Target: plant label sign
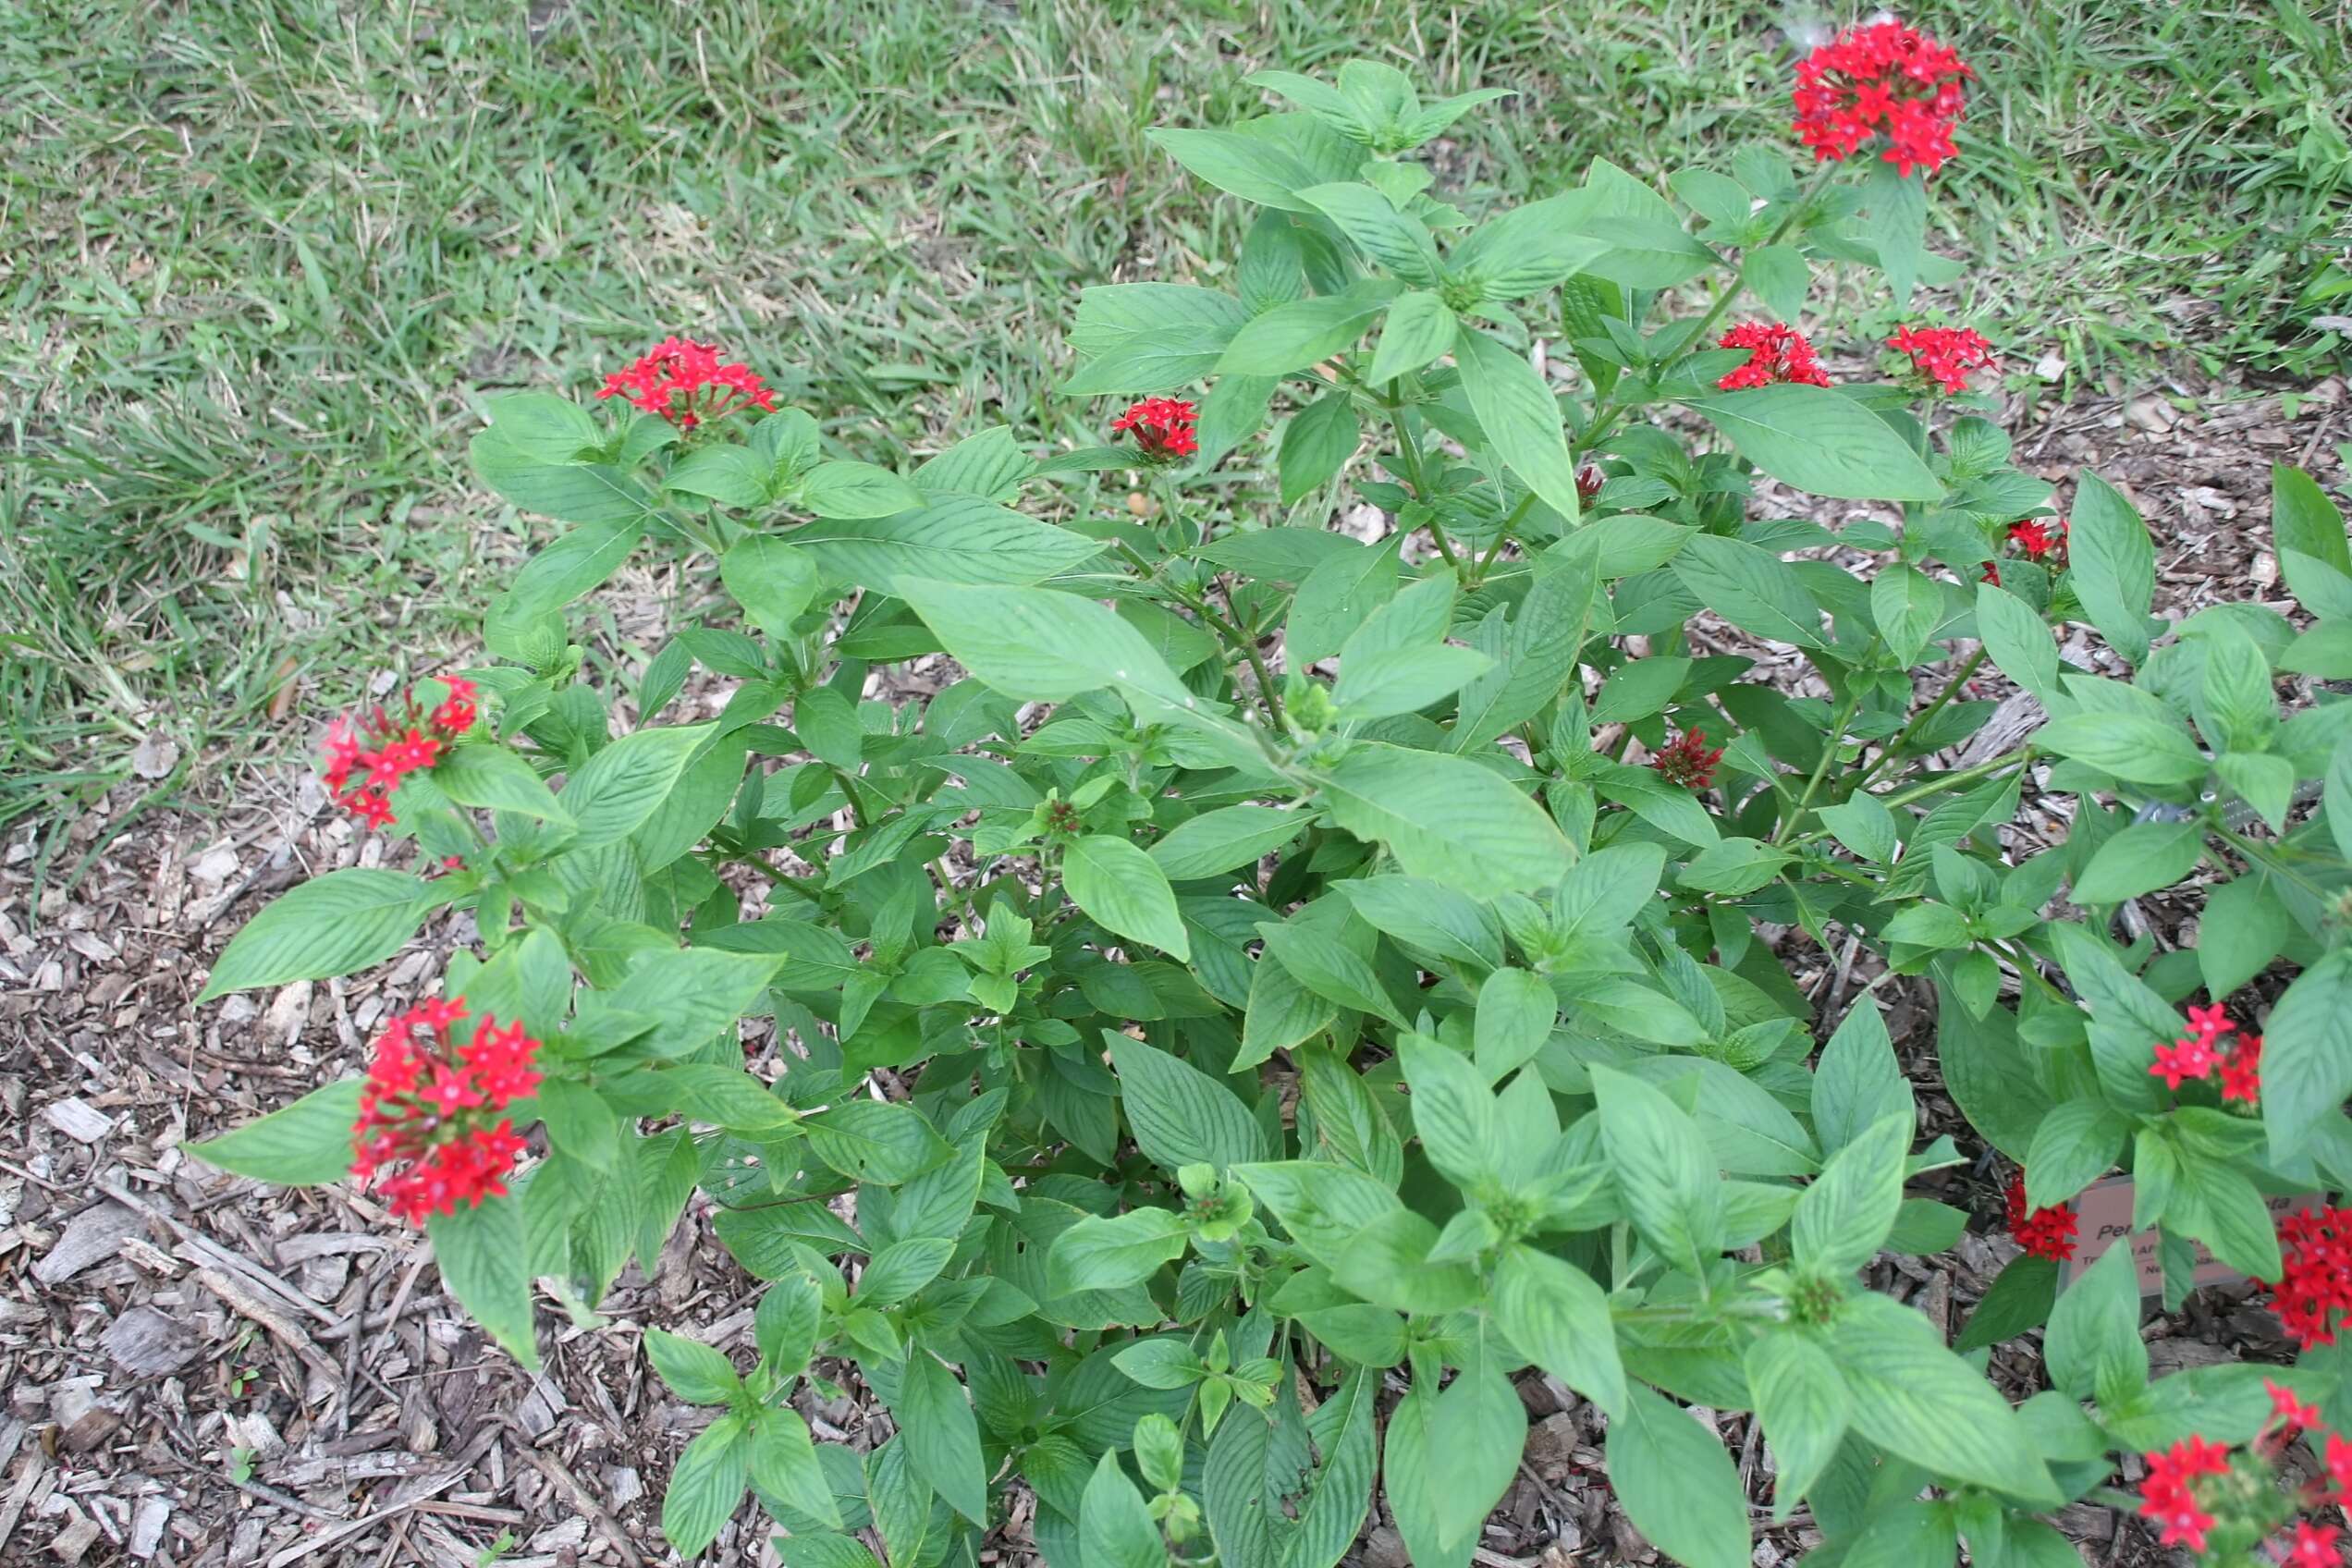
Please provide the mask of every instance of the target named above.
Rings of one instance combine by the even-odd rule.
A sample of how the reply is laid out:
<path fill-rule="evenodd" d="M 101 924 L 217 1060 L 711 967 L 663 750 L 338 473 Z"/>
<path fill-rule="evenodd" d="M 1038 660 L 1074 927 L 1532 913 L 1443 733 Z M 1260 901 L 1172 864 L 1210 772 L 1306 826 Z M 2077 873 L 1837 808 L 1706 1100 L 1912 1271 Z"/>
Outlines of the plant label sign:
<path fill-rule="evenodd" d="M 2137 1182 L 2130 1176 L 2117 1175 L 2094 1183 L 2078 1195 L 2073 1206 L 2078 1220 L 2076 1256 L 2061 1266 L 2061 1288 L 2070 1284 L 2118 1242 L 2129 1238 L 2143 1295 L 2155 1296 L 2162 1293 L 2163 1280 L 2157 1230 L 2134 1230 L 2131 1225 Z M 2192 1283 L 2196 1287 L 2239 1281 L 2248 1278 L 2214 1257 L 2201 1243 L 2196 1243 Z M 2322 1207 L 2326 1198 L 2321 1194 L 2271 1194 L 2266 1201 L 2274 1224 L 2287 1215 Z"/>

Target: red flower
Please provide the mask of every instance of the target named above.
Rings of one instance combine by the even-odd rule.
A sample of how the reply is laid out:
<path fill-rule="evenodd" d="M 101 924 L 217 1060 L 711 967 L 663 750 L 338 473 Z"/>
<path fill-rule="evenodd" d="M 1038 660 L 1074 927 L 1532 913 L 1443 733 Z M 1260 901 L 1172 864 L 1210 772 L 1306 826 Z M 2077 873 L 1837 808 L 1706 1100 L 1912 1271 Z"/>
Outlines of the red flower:
<path fill-rule="evenodd" d="M 1576 487 L 1580 506 L 1589 506 L 1598 497 L 1606 482 L 1606 475 L 1597 466 L 1588 464 L 1580 469 L 1576 478 Z"/>
<path fill-rule="evenodd" d="M 373 830 L 396 823 L 390 805 L 391 795 L 407 774 L 433 769 L 451 742 L 474 726 L 477 716 L 474 684 L 463 678 L 447 677 L 439 680 L 447 694 L 428 712 L 413 688 L 406 694 L 397 714 L 379 704 L 367 709 L 355 723 L 350 716 L 340 716 L 330 724 L 323 741 L 323 778 L 331 795 Z"/>
<path fill-rule="evenodd" d="M 2321 1414 L 2318 1407 L 2300 1399 L 2294 1390 L 2265 1378 L 2264 1386 L 2272 1401 L 2273 1420 L 2283 1427 L 2316 1428 L 2321 1425 Z"/>
<path fill-rule="evenodd" d="M 1989 342 L 1974 330 L 1933 327 L 1904 327 L 1887 340 L 1887 346 L 1908 356 L 1917 373 L 1950 394 L 1966 391 L 1969 373 L 1991 366 L 1994 361 Z"/>
<path fill-rule="evenodd" d="M 1746 322 L 1732 327 L 1719 340 L 1719 347 L 1750 350 L 1749 361 L 1721 377 L 1718 389 L 1732 390 L 1758 387 L 1776 383 L 1798 383 L 1826 387 L 1834 384 L 1816 361 L 1814 349 L 1803 334 L 1781 323 Z"/>
<path fill-rule="evenodd" d="M 1671 782 L 1694 790 L 1706 788 L 1711 784 L 1714 769 L 1723 754 L 1722 748 L 1706 748 L 1704 729 L 1692 729 L 1651 755 L 1648 765 Z"/>
<path fill-rule="evenodd" d="M 2078 1218 L 2064 1205 L 2027 1210 L 2025 1171 L 2021 1168 L 2013 1173 L 2005 1193 L 2006 1219 L 2013 1237 L 2028 1255 L 2055 1261 L 2069 1261 L 2076 1255 Z"/>
<path fill-rule="evenodd" d="M 746 363 L 721 361 L 723 350 L 717 346 L 671 336 L 623 370 L 608 374 L 605 386 L 595 395 L 601 399 L 619 397 L 688 431 L 751 406 L 770 411 L 776 408 L 775 394 Z"/>
<path fill-rule="evenodd" d="M 427 1000 L 390 1019 L 374 1041 L 354 1131 L 354 1175 L 364 1181 L 384 1172 L 383 1190 L 391 1211 L 410 1224 L 507 1192 L 504 1182 L 525 1145 L 502 1112 L 516 1099 L 531 1094 L 541 1080 L 533 1063 L 541 1044 L 524 1034 L 519 1020 L 501 1031 L 491 1017 L 483 1017 L 471 1044 L 459 1047 L 452 1038 L 452 1029 L 468 1016 L 466 1003 L 462 998 Z"/>
<path fill-rule="evenodd" d="M 2007 538 L 2029 559 L 2038 561 L 2052 557 L 2063 562 L 2066 545 L 2068 524 L 2064 519 L 2052 520 L 2028 519 L 2015 521 L 2007 529 Z"/>
<path fill-rule="evenodd" d="M 2162 1525 L 2161 1545 L 2186 1545 L 2193 1553 L 2204 1550 L 2206 1533 L 2217 1523 L 2215 1516 L 2199 1506 L 2193 1485 L 2198 1476 L 2223 1475 L 2228 1469 L 2227 1448 L 2193 1435 L 2163 1453 L 2151 1452 L 2145 1455 L 2150 1473 L 2142 1485 L 2143 1502 L 2138 1513 Z"/>
<path fill-rule="evenodd" d="M 2343 1559 L 2335 1544 L 2342 1533 L 2337 1527 L 2297 1520 L 2287 1554 L 2282 1561 L 2282 1568 L 2342 1568 Z"/>
<path fill-rule="evenodd" d="M 1988 559 L 1982 566 L 1980 571 L 1980 581 L 1997 587 L 2003 585 L 1996 562 Z"/>
<path fill-rule="evenodd" d="M 2334 1342 L 2337 1314 L 2352 1310 L 2352 1209 L 2330 1207 L 2290 1214 L 2279 1221 L 2278 1235 L 2282 1249 L 2283 1279 L 2273 1283 L 2273 1308 L 2287 1333 L 2306 1349 Z M 2352 1479 L 2352 1450 L 2346 1451 L 2347 1476 L 2339 1478 L 2340 1484 Z M 2329 1452 L 2330 1471 L 2335 1470 L 2336 1445 L 2332 1441 Z"/>
<path fill-rule="evenodd" d="M 1965 110 L 1961 82 L 1974 74 L 1953 49 L 1910 28 L 1890 20 L 1848 30 L 1798 64 L 1793 98 L 1795 133 L 1820 161 L 1844 161 L 1881 132 L 1889 144 L 1881 155 L 1906 178 L 1916 166 L 1933 173 L 1955 153 L 1952 135 Z"/>
<path fill-rule="evenodd" d="M 2335 1488 L 2336 1499 L 2340 1503 L 2347 1496 L 2352 1496 L 2352 1443 L 2347 1443 L 2340 1434 L 2330 1432 L 2325 1445 L 2324 1466 Z"/>
<path fill-rule="evenodd" d="M 2235 1047 L 2220 1063 L 2221 1097 L 2225 1101 L 2234 1100 L 2253 1104 L 2259 1101 L 2260 1086 L 2260 1073 L 2262 1036 L 2258 1034 L 2240 1034 Z"/>
<path fill-rule="evenodd" d="M 1197 411 L 1194 403 L 1165 398 L 1146 398 L 1132 405 L 1109 425 L 1114 434 L 1132 433 L 1144 456 L 1152 462 L 1164 463 L 1197 451 Z"/>
<path fill-rule="evenodd" d="M 2170 1045 L 2160 1044 L 2154 1047 L 2154 1061 L 2149 1074 L 2163 1078 L 2168 1088 L 2177 1090 L 2184 1079 L 2205 1079 L 2223 1062 L 2223 1053 L 2214 1048 L 2221 1036 L 2235 1030 L 2227 1021 L 2222 1005 L 2217 1003 L 2202 1008 L 2192 1006 L 2187 1010 L 2190 1032 Z"/>

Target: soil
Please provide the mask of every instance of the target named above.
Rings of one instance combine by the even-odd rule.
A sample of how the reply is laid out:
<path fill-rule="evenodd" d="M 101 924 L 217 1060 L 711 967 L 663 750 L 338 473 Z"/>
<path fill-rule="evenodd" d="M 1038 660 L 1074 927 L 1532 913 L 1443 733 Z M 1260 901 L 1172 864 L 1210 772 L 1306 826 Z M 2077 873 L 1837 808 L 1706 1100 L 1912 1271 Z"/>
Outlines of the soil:
<path fill-rule="evenodd" d="M 383 856 L 384 840 L 357 837 L 299 760 L 307 738 L 289 717 L 284 763 L 245 772 L 218 810 L 132 814 L 146 786 L 134 779 L 70 827 L 78 882 L 39 881 L 30 834 L 0 850 L 0 1563 L 150 1563 L 189 1568 L 423 1564 L 472 1568 L 495 1546 L 512 1568 L 676 1562 L 657 1526 L 662 1479 L 704 1414 L 671 1400 L 637 1354 L 642 1329 L 657 1325 L 732 1350 L 747 1344 L 756 1289 L 692 1214 L 649 1281 L 631 1268 L 588 1329 L 543 1313 L 544 1372 L 527 1374 L 468 1324 L 443 1292 L 425 1242 L 349 1185 L 289 1193 L 209 1170 L 183 1147 L 357 1068 L 363 1040 L 384 1014 L 416 998 L 470 932 L 461 917 L 435 925 L 398 959 L 365 975 L 192 1006 L 211 958 L 267 899 L 307 876 Z M 2352 439 L 2352 398 L 2335 379 L 2287 395 L 2236 384 L 2161 388 L 2015 414 L 2021 463 L 2069 491 L 2075 472 L 2091 466 L 2133 495 L 2159 537 L 2160 608 L 2177 616 L 2224 599 L 2284 603 L 2266 524 L 2272 463 L 2297 462 L 2334 487 L 2346 477 L 2335 444 Z M 1532 1374 L 1521 1385 L 1533 1427 L 1519 1479 L 1491 1519 L 1477 1560 L 1491 1568 L 1655 1562 L 1610 1497 L 1598 1415 L 1557 1384 Z M 1881 1258 L 1874 1283 L 1955 1327 L 2014 1249 L 1999 1229 L 1998 1175 L 1984 1165 L 1944 1173 L 1944 1194 L 1989 1222 L 1938 1258 Z M 2267 1313 L 2210 1292 L 2149 1329 L 2160 1369 L 2278 1351 Z M 1716 1419 L 1758 1501 L 1758 1568 L 1795 1560 L 1810 1539 L 1804 1522 L 1768 1526 L 1770 1456 L 1744 1415 Z M 1930 1000 L 1897 983 L 1880 988 L 1938 1130 L 1959 1121 L 1932 1077 Z M 2101 1565 L 2163 1561 L 2136 1520 L 2080 1505 L 2060 1522 Z M 748 1506 L 709 1555 L 713 1562 L 772 1563 L 764 1521 Z M 1799 984 L 1825 1002 L 1858 983 L 1831 954 L 1792 951 Z M 848 1400 L 808 1407 L 821 1437 L 867 1445 L 868 1412 Z M 2015 1393 L 2040 1386 L 2031 1338 L 1998 1352 L 1995 1368 Z M 1358 1550 L 1363 1563 L 1398 1568 L 1401 1539 L 1377 1510 Z M 1027 1562 L 1035 1553 L 1017 1528 L 993 1537 L 986 1560 Z M 2185 910 L 2141 911 L 2164 941 L 2192 940 Z M 1994 726 L 2030 722 L 2013 704 Z"/>

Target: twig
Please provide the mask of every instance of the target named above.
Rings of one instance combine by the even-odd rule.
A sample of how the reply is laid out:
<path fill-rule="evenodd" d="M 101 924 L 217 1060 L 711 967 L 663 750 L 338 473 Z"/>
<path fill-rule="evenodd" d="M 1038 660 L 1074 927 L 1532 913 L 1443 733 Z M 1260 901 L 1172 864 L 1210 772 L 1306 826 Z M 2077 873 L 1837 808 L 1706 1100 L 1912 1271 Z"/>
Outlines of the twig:
<path fill-rule="evenodd" d="M 349 1523 L 345 1516 L 329 1513 L 290 1494 L 263 1483 L 222 1473 L 218 1477 L 231 1486 L 262 1501 L 319 1522 L 338 1525 Z M 305 1545 L 307 1550 L 318 1543 L 314 1540 Z"/>
<path fill-rule="evenodd" d="M 310 1368 L 331 1379 L 339 1376 L 340 1369 L 324 1354 L 316 1343 L 293 1321 L 247 1288 L 239 1278 L 214 1269 L 198 1268 L 193 1277 L 241 1315 L 262 1325 L 289 1347 Z"/>
<path fill-rule="evenodd" d="M 589 1518 L 619 1552 L 631 1568 L 643 1568 L 643 1561 L 635 1550 L 626 1530 L 558 1459 L 533 1447 L 528 1435 L 509 1418 L 508 1425 L 521 1439 L 521 1452 L 547 1480 L 569 1497 L 575 1508 Z"/>
<path fill-rule="evenodd" d="M 102 1181 L 99 1184 L 101 1193 L 148 1219 L 162 1223 L 187 1245 L 202 1254 L 203 1257 L 241 1277 L 324 1324 L 336 1323 L 335 1314 L 290 1287 L 257 1263 L 225 1247 L 112 1181 Z"/>

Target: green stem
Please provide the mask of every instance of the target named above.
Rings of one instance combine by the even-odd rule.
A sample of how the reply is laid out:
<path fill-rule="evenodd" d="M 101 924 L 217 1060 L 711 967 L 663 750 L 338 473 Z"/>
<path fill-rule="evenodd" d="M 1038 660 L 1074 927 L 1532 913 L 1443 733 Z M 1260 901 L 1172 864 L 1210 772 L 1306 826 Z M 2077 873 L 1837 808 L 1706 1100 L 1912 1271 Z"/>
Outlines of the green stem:
<path fill-rule="evenodd" d="M 1899 757 L 1904 747 L 1920 729 L 1944 708 L 1966 683 L 1982 667 L 1988 656 L 1988 650 L 1981 644 L 1959 668 L 1939 694 L 1905 724 L 1890 741 L 1848 793 L 1856 793 L 1868 789 L 1888 764 Z"/>
<path fill-rule="evenodd" d="M 1217 610 L 1205 595 L 1167 578 L 1124 539 L 1113 538 L 1114 546 L 1145 577 L 1146 582 L 1166 588 L 1213 629 L 1244 658 L 1255 678 L 1271 722 L 1279 731 L 1285 724 L 1277 687 L 1259 653 L 1255 641 L 1243 628 Z"/>
<path fill-rule="evenodd" d="M 1848 693 L 1841 703 L 1825 735 L 1823 752 L 1793 811 L 1782 820 L 1770 842 L 1775 846 L 1782 845 L 1809 809 L 1837 755 L 1842 740 L 1860 705 L 1861 688 L 1850 680 Z M 1864 656 L 1868 657 L 1869 649 L 1866 647 Z"/>
<path fill-rule="evenodd" d="M 795 876 L 782 872 L 755 856 L 747 854 L 732 857 L 740 864 L 749 866 L 773 882 L 788 888 L 815 902 L 820 901 L 824 888 L 822 884 L 808 878 Z"/>
<path fill-rule="evenodd" d="M 1468 585 L 1474 587 L 1481 583 L 1512 535 L 1512 532 L 1523 519 L 1536 498 L 1531 490 L 1522 499 L 1500 526 L 1493 543 L 1484 557 L 1476 564 Z"/>

